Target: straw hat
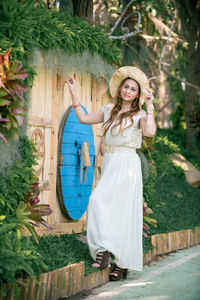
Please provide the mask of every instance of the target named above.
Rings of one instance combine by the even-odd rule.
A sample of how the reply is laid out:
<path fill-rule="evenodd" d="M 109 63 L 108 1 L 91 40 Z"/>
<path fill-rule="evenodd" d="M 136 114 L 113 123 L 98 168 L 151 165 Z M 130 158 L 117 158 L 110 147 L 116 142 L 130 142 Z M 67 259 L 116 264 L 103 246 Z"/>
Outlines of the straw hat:
<path fill-rule="evenodd" d="M 139 68 L 130 66 L 125 66 L 120 68 L 116 71 L 113 74 L 110 81 L 109 86 L 111 96 L 115 99 L 117 96 L 118 89 L 122 81 L 127 78 L 131 78 L 135 80 L 139 83 L 140 87 L 140 94 L 139 105 L 140 109 L 141 109 L 146 97 L 146 87 L 148 87 L 148 80 L 146 76 Z"/>

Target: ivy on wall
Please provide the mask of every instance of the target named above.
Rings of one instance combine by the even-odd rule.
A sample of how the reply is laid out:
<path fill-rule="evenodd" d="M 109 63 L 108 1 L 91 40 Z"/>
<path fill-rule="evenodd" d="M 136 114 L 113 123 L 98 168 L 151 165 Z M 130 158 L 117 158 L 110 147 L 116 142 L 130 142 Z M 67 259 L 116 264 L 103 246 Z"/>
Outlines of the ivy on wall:
<path fill-rule="evenodd" d="M 54 52 L 61 50 L 68 55 L 80 55 L 80 57 L 86 52 L 93 56 L 100 57 L 105 64 L 112 65 L 119 65 L 120 57 L 120 51 L 112 40 L 108 39 L 106 35 L 100 27 L 91 25 L 82 19 L 75 17 L 67 16 L 64 14 L 53 9 L 49 10 L 42 1 L 39 1 L 40 5 L 36 6 L 34 1 L 30 0 L 25 1 L 9 0 L 0 0 L 0 52 L 5 52 L 8 48 L 12 47 L 12 54 L 13 58 L 21 62 L 28 73 L 29 74 L 28 79 L 30 83 L 33 81 L 34 74 L 34 70 L 30 62 L 30 59 L 36 48 L 44 52 L 48 50 L 54 49 Z M 98 67 L 95 64 L 94 69 Z M 88 64 L 84 66 L 87 68 Z"/>

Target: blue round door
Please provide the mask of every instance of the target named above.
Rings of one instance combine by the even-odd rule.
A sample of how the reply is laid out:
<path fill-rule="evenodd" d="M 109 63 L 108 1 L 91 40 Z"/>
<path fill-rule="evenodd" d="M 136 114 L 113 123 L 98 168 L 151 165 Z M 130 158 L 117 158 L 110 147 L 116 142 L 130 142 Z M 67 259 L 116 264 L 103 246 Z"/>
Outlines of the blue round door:
<path fill-rule="evenodd" d="M 92 126 L 90 125 L 80 123 L 75 113 L 75 112 L 71 105 L 66 112 L 61 122 L 58 139 L 59 139 L 58 159 L 57 178 L 57 196 L 63 213 L 69 220 L 78 220 L 86 211 L 92 189 L 94 173 L 94 164 L 95 150 Z M 82 107 L 87 114 L 87 111 L 83 105 Z"/>

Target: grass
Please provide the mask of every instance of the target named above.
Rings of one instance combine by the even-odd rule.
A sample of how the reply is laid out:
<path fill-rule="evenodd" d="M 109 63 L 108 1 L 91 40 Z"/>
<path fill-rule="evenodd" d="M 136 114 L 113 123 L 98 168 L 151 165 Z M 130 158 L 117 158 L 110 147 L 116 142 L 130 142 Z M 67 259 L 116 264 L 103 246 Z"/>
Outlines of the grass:
<path fill-rule="evenodd" d="M 44 262 L 47 266 L 47 271 L 51 271 L 65 266 L 83 261 L 85 262 L 85 274 L 89 274 L 95 272 L 96 270 L 95 268 L 91 267 L 93 260 L 90 255 L 88 246 L 77 238 L 76 234 L 64 234 L 59 237 L 52 235 L 45 235 L 39 238 L 39 243 L 37 249 L 41 256 Z"/>
<path fill-rule="evenodd" d="M 47 267 L 42 272 L 48 272 L 57 269 L 62 268 L 65 266 L 83 261 L 85 262 L 85 275 L 87 275 L 97 271 L 97 269 L 92 267 L 93 260 L 90 255 L 88 245 L 79 240 L 77 235 L 73 234 L 64 234 L 59 237 L 54 235 L 45 235 L 39 238 L 39 243 L 37 246 L 37 250 L 41 256 L 43 261 Z M 143 244 L 145 253 L 151 247 L 151 243 L 150 239 L 145 238 Z"/>

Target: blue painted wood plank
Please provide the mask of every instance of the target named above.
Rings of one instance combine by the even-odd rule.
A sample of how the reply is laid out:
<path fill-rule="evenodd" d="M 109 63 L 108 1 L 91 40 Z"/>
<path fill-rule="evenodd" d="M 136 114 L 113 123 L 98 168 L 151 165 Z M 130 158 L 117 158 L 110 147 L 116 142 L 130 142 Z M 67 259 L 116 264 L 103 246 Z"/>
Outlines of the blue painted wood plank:
<path fill-rule="evenodd" d="M 64 133 L 63 138 L 63 144 L 70 143 L 74 144 L 76 142 L 89 142 L 90 144 L 94 144 L 94 141 L 93 136 L 87 135 L 83 133 L 73 133 L 75 134 Z"/>
<path fill-rule="evenodd" d="M 67 154 L 63 155 L 63 161 L 62 165 L 74 166 L 78 165 L 78 155 L 70 155 Z"/>
<path fill-rule="evenodd" d="M 81 189 L 74 187 L 63 187 L 62 189 L 63 193 L 63 197 L 66 198 L 73 197 L 77 198 L 75 197 L 89 196 L 91 192 L 92 188 L 93 187 L 89 186 L 85 185 L 87 186 L 82 186 Z"/>
<path fill-rule="evenodd" d="M 85 210 L 84 209 L 80 210 L 76 210 L 71 212 L 70 210 L 68 213 L 73 220 L 77 220 L 80 219 L 85 212 Z"/>
<path fill-rule="evenodd" d="M 64 132 L 66 133 L 69 132 L 71 133 L 76 132 L 78 133 L 83 132 L 85 134 L 91 134 L 92 132 L 92 130 L 91 125 L 78 123 L 71 122 L 67 122 L 65 126 Z"/>
<path fill-rule="evenodd" d="M 63 187 L 76 186 L 79 184 L 79 177 L 77 176 L 62 176 L 62 185 Z M 91 183 L 92 181 L 93 183 L 93 177 L 95 176 L 91 175 L 89 177 L 88 175 L 87 182 L 82 184 L 86 185 L 90 185 Z"/>
<path fill-rule="evenodd" d="M 73 155 L 65 154 L 63 156 L 62 166 L 79 166 L 80 168 L 80 158 L 78 154 L 77 155 Z M 91 165 L 91 167 L 94 166 L 94 155 L 90 155 Z"/>
<path fill-rule="evenodd" d="M 68 117 L 67 121 L 71 122 L 69 121 L 73 120 L 77 120 L 75 121 L 79 122 L 78 117 L 76 115 L 74 108 L 72 108 Z M 88 113 L 84 106 L 82 104 L 81 106 L 86 113 L 87 115 Z"/>
<path fill-rule="evenodd" d="M 68 176 L 70 175 L 75 176 L 79 176 L 79 174 L 80 168 L 76 168 L 73 166 L 62 166 L 61 169 L 61 177 L 64 176 Z M 93 176 L 94 172 L 94 170 L 95 169 L 91 168 L 89 169 L 88 170 L 88 176 L 91 176 L 89 175 Z"/>
<path fill-rule="evenodd" d="M 74 142 L 74 144 L 71 143 L 65 144 L 62 145 L 62 152 L 60 153 L 65 154 L 74 154 L 72 155 L 78 154 L 78 150 L 80 147 L 81 143 L 78 142 L 76 147 Z M 95 155 L 95 147 L 92 145 L 90 145 L 89 148 L 89 154 L 91 155 Z"/>
<path fill-rule="evenodd" d="M 75 176 L 79 176 L 79 169 L 77 169 L 73 167 L 73 168 L 70 166 L 63 166 L 65 167 L 61 167 L 61 177 L 65 176 L 67 175 L 68 177 L 70 173 L 72 176 L 77 175 Z"/>
<path fill-rule="evenodd" d="M 80 198 L 64 198 L 64 204 L 66 205 L 67 209 L 76 209 L 80 208 L 81 210 L 82 206 L 85 207 L 87 206 L 88 198 L 89 197 L 82 197 Z"/>

